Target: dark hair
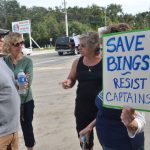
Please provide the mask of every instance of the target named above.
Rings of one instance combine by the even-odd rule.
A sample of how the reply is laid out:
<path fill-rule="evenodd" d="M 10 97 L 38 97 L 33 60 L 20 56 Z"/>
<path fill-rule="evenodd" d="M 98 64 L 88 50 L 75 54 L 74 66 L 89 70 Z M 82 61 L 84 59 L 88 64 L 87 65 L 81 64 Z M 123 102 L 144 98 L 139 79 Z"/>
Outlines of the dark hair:
<path fill-rule="evenodd" d="M 9 32 L 9 30 L 1 29 L 0 30 L 0 36 L 2 37 L 8 34 Z"/>
<path fill-rule="evenodd" d="M 117 23 L 119 24 L 114 24 L 106 27 L 106 30 L 103 31 L 102 34 L 113 33 L 125 31 L 127 31 L 131 30 L 131 27 L 126 23 Z"/>
<path fill-rule="evenodd" d="M 120 32 L 127 31 L 131 30 L 131 27 L 126 23 L 117 23 L 119 24 L 115 24 L 107 26 L 102 32 L 101 34 L 106 34 Z M 100 39 L 100 43 L 102 43 L 102 36 Z"/>

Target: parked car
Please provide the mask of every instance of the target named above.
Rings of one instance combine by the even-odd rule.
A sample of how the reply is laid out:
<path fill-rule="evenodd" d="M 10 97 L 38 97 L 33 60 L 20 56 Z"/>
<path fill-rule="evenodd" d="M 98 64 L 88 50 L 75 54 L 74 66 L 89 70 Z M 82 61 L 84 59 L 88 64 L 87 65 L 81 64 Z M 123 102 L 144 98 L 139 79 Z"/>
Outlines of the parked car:
<path fill-rule="evenodd" d="M 63 37 L 58 37 L 56 40 L 55 45 L 55 49 L 58 53 L 59 55 L 63 55 L 65 53 L 78 54 L 78 52 L 75 46 L 75 43 L 73 38 L 65 36 L 61 36 Z"/>
<path fill-rule="evenodd" d="M 23 47 L 22 49 L 22 53 L 25 55 L 31 55 L 32 53 L 32 49 L 31 48 L 27 48 Z"/>

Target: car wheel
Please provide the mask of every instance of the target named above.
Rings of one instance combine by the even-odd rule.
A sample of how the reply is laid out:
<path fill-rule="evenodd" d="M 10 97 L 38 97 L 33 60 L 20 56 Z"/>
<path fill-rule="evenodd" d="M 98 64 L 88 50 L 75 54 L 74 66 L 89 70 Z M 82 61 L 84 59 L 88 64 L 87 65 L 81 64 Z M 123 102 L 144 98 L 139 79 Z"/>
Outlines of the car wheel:
<path fill-rule="evenodd" d="M 63 52 L 58 52 L 58 55 L 61 56 L 63 55 Z"/>
<path fill-rule="evenodd" d="M 80 54 L 79 47 L 75 48 L 77 49 L 77 53 Z"/>

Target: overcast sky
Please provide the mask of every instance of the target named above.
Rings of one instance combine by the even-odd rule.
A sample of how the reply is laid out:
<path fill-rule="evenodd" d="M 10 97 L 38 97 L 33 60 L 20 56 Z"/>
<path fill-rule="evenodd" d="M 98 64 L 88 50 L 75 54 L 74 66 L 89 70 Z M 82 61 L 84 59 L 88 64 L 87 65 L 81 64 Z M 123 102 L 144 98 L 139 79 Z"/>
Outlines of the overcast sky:
<path fill-rule="evenodd" d="M 99 6 L 105 7 L 110 4 L 121 4 L 122 6 L 123 12 L 129 14 L 136 14 L 140 12 L 149 11 L 150 9 L 150 0 L 65 0 L 67 4 L 67 7 L 75 7 L 73 6 L 83 7 L 92 6 L 90 5 L 95 4 Z M 55 6 L 62 6 L 63 8 L 63 4 L 64 0 L 16 0 L 21 4 L 19 5 L 24 5 L 28 7 L 36 6 L 40 6 L 48 8 L 48 7 L 55 8 Z"/>

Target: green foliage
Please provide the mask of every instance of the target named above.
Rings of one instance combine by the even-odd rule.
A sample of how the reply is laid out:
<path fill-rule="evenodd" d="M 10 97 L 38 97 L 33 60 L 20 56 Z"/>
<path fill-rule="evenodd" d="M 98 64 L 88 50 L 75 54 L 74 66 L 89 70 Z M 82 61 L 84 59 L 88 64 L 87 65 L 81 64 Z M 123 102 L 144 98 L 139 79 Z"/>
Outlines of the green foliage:
<path fill-rule="evenodd" d="M 80 23 L 81 22 L 75 21 L 73 21 L 69 23 L 69 35 L 72 36 L 74 32 L 75 35 L 79 35 L 83 33 L 84 32 L 86 32 L 92 29 L 91 28 L 89 25 Z"/>
<path fill-rule="evenodd" d="M 0 0 L 0 28 L 3 28 L 11 30 L 11 26 L 12 22 L 24 20 L 31 20 L 32 32 L 32 36 L 35 41 L 42 47 L 48 44 L 51 37 L 53 40 L 53 44 L 54 44 L 57 37 L 66 34 L 65 31 L 65 16 L 64 9 L 60 6 L 61 7 L 56 7 L 53 9 L 49 7 L 48 9 L 41 7 L 35 7 L 28 8 L 25 6 L 20 6 L 20 4 L 15 0 Z M 97 31 L 98 28 L 103 26 L 108 25 L 113 23 L 124 22 L 128 23 L 133 29 L 139 29 L 150 28 L 150 12 L 145 12 L 139 13 L 134 16 L 130 14 L 124 14 L 121 5 L 111 4 L 106 8 L 104 7 L 100 7 L 96 5 L 89 6 L 85 8 L 75 6 L 75 7 L 71 8 L 71 7 L 67 8 L 68 22 L 68 26 L 69 36 L 72 36 L 74 32 L 74 34 L 81 34 L 86 31 L 93 30 Z M 27 35 L 24 35 L 29 43 L 28 39 L 29 40 Z"/>

